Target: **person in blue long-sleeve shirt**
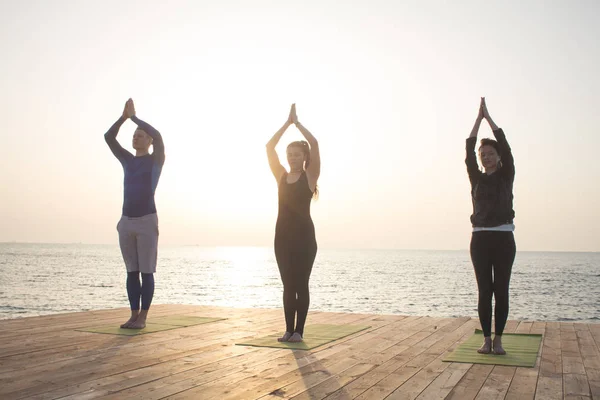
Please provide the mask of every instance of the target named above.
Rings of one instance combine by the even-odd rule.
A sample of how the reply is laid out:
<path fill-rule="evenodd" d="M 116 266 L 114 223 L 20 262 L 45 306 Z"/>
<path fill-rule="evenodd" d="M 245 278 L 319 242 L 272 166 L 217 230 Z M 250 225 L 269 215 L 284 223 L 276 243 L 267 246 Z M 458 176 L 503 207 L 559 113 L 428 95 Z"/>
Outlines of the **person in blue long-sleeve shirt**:
<path fill-rule="evenodd" d="M 126 285 L 132 316 L 120 328 L 137 329 L 144 328 L 154 292 L 154 275 L 156 271 L 158 239 L 158 220 L 154 196 L 165 159 L 164 145 L 161 134 L 147 123 L 137 118 L 133 101 L 129 99 L 126 104 L 122 115 L 105 134 L 105 140 L 112 152 L 122 165 L 124 172 L 124 195 L 121 220 L 117 224 L 120 246 L 127 271 Z M 135 155 L 124 149 L 116 139 L 120 127 L 128 118 L 138 126 L 133 135 L 132 145 L 135 151 Z M 150 144 L 153 146 L 153 152 L 149 153 Z M 142 279 L 140 283 L 140 272 Z"/>

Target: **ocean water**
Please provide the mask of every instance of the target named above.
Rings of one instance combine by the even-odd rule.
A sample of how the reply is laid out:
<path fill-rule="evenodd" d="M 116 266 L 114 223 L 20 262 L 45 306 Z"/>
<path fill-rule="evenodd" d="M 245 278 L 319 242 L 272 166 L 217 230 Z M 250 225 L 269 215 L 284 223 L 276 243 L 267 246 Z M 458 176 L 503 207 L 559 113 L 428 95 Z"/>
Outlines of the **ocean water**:
<path fill-rule="evenodd" d="M 324 311 L 457 317 L 462 316 L 477 316 L 477 291 L 474 273 L 468 251 L 348 250 L 332 250 L 320 249 L 311 276 L 311 309 Z M 109 245 L 55 244 L 20 244 L 0 243 L 0 319 L 128 306 L 125 285 L 126 272 L 118 247 Z M 272 248 L 206 248 L 190 246 L 180 247 L 160 246 L 154 303 L 192 304 L 243 307 L 277 308 L 282 306 L 282 287 Z M 512 274 L 510 319 L 553 321 L 600 322 L 600 253 L 518 252 Z"/>

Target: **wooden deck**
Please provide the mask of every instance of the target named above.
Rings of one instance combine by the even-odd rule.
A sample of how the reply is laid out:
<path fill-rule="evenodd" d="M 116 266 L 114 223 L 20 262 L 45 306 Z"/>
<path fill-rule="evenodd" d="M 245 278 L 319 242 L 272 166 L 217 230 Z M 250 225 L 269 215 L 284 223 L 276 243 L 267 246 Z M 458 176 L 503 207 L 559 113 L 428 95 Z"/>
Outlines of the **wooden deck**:
<path fill-rule="evenodd" d="M 469 336 L 478 325 L 477 319 L 353 314 L 310 312 L 308 323 L 368 324 L 372 328 L 309 351 L 235 346 L 240 340 L 274 333 L 282 328 L 282 310 L 221 308 L 200 306 L 154 305 L 150 315 L 191 315 L 228 318 L 219 322 L 131 337 L 79 332 L 73 329 L 108 323 L 120 324 L 128 315 L 127 309 L 107 310 L 0 321 L 0 399 L 164 399 L 352 399 L 600 399 L 600 324 L 525 322 L 510 321 L 506 332 L 544 333 L 543 345 L 535 368 L 522 368 L 441 362 L 443 355 Z"/>

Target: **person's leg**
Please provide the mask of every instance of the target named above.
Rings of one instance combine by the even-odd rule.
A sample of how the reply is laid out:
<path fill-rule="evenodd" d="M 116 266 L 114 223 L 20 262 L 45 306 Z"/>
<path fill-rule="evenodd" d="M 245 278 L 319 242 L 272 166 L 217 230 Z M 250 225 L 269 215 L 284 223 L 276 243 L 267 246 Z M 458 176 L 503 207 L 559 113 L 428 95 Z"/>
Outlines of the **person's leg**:
<path fill-rule="evenodd" d="M 294 323 L 296 311 L 296 291 L 291 266 L 291 252 L 284 246 L 276 242 L 275 251 L 276 259 L 283 285 L 283 301 L 286 331 L 282 337 L 277 340 L 282 341 L 288 341 L 292 334 L 294 329 Z"/>
<path fill-rule="evenodd" d="M 502 346 L 502 342 L 501 338 L 507 321 L 509 310 L 509 287 L 512 269 L 516 253 L 516 248 L 513 232 L 494 232 L 493 261 L 494 281 L 493 286 L 495 301 L 495 308 L 494 312 L 495 320 L 495 335 L 493 343 L 493 349 L 494 353 L 502 355 L 506 353 Z"/>
<path fill-rule="evenodd" d="M 492 278 L 492 263 L 488 244 L 489 240 L 488 235 L 489 232 L 474 232 L 472 236 L 470 247 L 470 252 L 478 287 L 478 313 L 482 330 L 484 335 L 484 343 L 478 352 L 483 353 L 489 353 L 491 350 L 491 330 L 493 283 Z"/>
<path fill-rule="evenodd" d="M 126 284 L 128 297 L 130 305 L 131 313 L 130 319 L 119 327 L 123 328 L 131 328 L 131 325 L 137 320 L 140 310 L 141 282 L 140 284 L 139 272 L 128 272 Z"/>
<path fill-rule="evenodd" d="M 140 270 L 142 274 L 141 299 L 142 308 L 135 323 L 131 324 L 131 328 L 137 329 L 141 329 L 145 327 L 147 317 L 153 297 L 155 285 L 153 275 L 156 271 L 158 247 L 158 219 L 156 214 L 151 214 L 143 217 L 137 220 L 138 225 L 137 234 L 137 244 Z"/>
<path fill-rule="evenodd" d="M 139 272 L 136 235 L 132 229 L 131 221 L 126 217 L 122 217 L 117 226 L 119 237 L 119 243 L 124 262 L 126 266 L 127 274 L 126 288 L 130 305 L 131 315 L 128 321 L 121 325 L 121 328 L 129 328 L 131 324 L 135 322 L 138 316 L 140 307 L 140 291 Z"/>
<path fill-rule="evenodd" d="M 154 274 L 150 274 L 142 273 L 142 281 L 141 294 L 142 308 L 141 306 L 142 311 L 148 311 L 152 302 L 153 298 L 154 290 L 155 287 Z"/>
<path fill-rule="evenodd" d="M 138 316 L 134 322 L 130 326 L 130 328 L 135 329 L 141 329 L 145 327 L 148 313 L 153 297 L 155 284 L 154 281 L 154 274 L 142 273 L 142 282 L 140 290 L 141 296 L 141 310 Z"/>
<path fill-rule="evenodd" d="M 291 342 L 297 341 L 301 341 L 304 334 L 304 329 L 308 313 L 310 303 L 309 284 L 310 277 L 317 251 L 316 246 L 311 246 L 307 251 L 300 253 L 296 253 L 294 259 L 294 271 L 296 272 L 297 290 L 297 298 L 296 302 L 297 314 L 297 320 L 294 334 L 290 339 Z"/>

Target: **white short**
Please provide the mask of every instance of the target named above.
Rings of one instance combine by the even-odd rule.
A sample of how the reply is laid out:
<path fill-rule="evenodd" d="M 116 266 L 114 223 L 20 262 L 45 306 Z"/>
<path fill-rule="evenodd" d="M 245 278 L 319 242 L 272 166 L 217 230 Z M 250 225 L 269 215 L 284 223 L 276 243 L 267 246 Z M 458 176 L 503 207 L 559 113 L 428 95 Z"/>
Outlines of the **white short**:
<path fill-rule="evenodd" d="M 158 238 L 159 234 L 157 213 L 153 213 L 140 217 L 132 217 L 122 216 L 117 225 L 117 230 L 119 234 L 119 243 L 123 258 L 128 272 L 156 273 Z"/>

